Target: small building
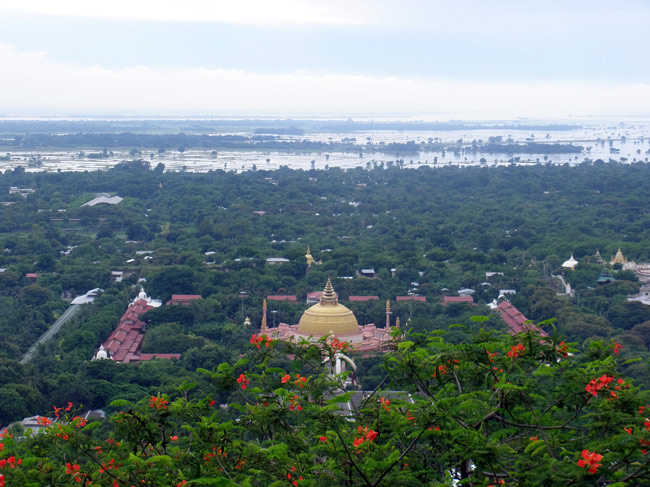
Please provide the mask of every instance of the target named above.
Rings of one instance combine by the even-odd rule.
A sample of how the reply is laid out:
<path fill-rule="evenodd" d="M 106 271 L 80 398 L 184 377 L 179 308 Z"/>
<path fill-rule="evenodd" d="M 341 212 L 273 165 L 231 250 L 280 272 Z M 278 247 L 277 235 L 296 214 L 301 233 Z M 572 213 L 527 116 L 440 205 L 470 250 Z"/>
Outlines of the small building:
<path fill-rule="evenodd" d="M 316 291 L 308 293 L 307 294 L 306 299 L 306 303 L 309 304 L 314 304 L 319 302 L 321 297 L 323 293 L 323 291 Z"/>
<path fill-rule="evenodd" d="M 458 292 L 459 296 L 470 296 L 474 294 L 475 292 L 475 290 L 470 288 L 461 288 L 463 289 L 459 289 Z"/>
<path fill-rule="evenodd" d="M 650 305 L 650 283 L 646 283 L 640 287 L 639 293 L 635 295 L 628 296 L 627 301 L 634 302 L 640 302 L 645 305 Z"/>
<path fill-rule="evenodd" d="M 364 302 L 373 300 L 377 300 L 380 298 L 377 296 L 350 296 L 349 295 L 348 300 L 352 302 Z"/>
<path fill-rule="evenodd" d="M 97 296 L 103 291 L 99 288 L 95 288 L 82 295 L 78 296 L 74 298 L 71 302 L 72 305 L 87 304 L 92 303 Z"/>
<path fill-rule="evenodd" d="M 426 302 L 426 298 L 425 296 L 413 295 L 409 295 L 405 296 L 396 296 L 396 301 L 409 301 Z"/>
<path fill-rule="evenodd" d="M 596 280 L 599 285 L 609 284 L 607 283 L 615 282 L 616 280 L 612 275 L 609 269 L 607 268 L 603 268 L 600 277 Z"/>
<path fill-rule="evenodd" d="M 100 204 L 105 204 L 114 205 L 119 203 L 124 199 L 118 196 L 112 196 L 106 193 L 98 193 L 95 198 L 80 206 L 82 207 L 87 206 L 91 207 Z"/>
<path fill-rule="evenodd" d="M 468 296 L 442 296 L 443 300 L 442 305 L 445 306 L 452 304 L 466 303 L 474 305 L 474 298 L 470 295 Z"/>
<path fill-rule="evenodd" d="M 270 257 L 272 258 L 267 258 L 266 261 L 269 264 L 280 264 L 290 262 L 290 260 L 286 258 L 274 257 Z"/>
<path fill-rule="evenodd" d="M 36 279 L 40 277 L 40 275 L 36 273 L 26 273 L 25 276 L 26 278 L 31 279 Z"/>
<path fill-rule="evenodd" d="M 165 304 L 170 305 L 190 305 L 194 301 L 199 300 L 203 297 L 200 295 L 182 295 L 172 295 L 170 300 Z"/>
<path fill-rule="evenodd" d="M 492 277 L 496 275 L 502 276 L 505 274 L 502 272 L 492 271 L 494 272 L 485 272 L 486 279 Z"/>
<path fill-rule="evenodd" d="M 360 274 L 365 277 L 372 278 L 374 278 L 376 275 L 375 270 L 371 268 L 367 268 L 369 269 L 361 269 Z"/>

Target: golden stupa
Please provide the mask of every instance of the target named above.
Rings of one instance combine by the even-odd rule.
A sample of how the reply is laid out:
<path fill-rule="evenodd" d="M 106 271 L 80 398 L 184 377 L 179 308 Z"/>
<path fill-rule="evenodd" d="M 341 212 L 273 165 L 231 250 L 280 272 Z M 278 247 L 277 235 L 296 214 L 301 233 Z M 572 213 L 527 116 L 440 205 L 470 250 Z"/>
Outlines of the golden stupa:
<path fill-rule="evenodd" d="M 355 334 L 359 333 L 359 326 L 356 318 L 351 310 L 344 306 L 338 303 L 338 299 L 329 279 L 319 302 L 305 311 L 300 320 L 297 329 L 299 333 L 314 336 L 323 336 L 329 334 L 333 334 L 337 336 Z"/>

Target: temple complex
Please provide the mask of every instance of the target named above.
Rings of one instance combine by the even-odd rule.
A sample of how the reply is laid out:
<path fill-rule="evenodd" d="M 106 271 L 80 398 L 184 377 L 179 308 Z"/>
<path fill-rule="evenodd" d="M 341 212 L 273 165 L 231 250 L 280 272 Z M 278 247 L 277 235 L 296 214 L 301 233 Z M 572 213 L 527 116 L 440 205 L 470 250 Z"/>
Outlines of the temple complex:
<path fill-rule="evenodd" d="M 268 328 L 267 323 L 267 311 L 266 300 L 264 300 L 261 333 L 277 339 L 296 342 L 301 338 L 309 340 L 317 340 L 324 336 L 331 335 L 344 342 L 349 342 L 351 350 L 360 351 L 374 351 L 383 349 L 391 340 L 391 333 L 394 328 L 399 328 L 399 319 L 392 328 L 390 322 L 390 305 L 387 301 L 386 314 L 386 327 L 378 328 L 373 324 L 359 325 L 354 313 L 348 308 L 338 302 L 338 297 L 333 288 L 329 278 L 318 303 L 305 310 L 297 326 L 281 323 L 275 328 Z"/>

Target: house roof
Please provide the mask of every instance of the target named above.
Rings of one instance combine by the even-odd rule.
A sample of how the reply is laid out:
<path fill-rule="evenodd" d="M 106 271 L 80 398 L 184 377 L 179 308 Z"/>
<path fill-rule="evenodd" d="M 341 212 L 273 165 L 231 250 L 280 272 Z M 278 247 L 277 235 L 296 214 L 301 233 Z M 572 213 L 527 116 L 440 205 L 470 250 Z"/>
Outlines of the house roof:
<path fill-rule="evenodd" d="M 356 301 L 361 302 L 373 300 L 379 300 L 378 296 L 349 296 L 348 300 L 353 302 Z"/>
<path fill-rule="evenodd" d="M 409 301 L 407 300 L 422 302 L 426 302 L 426 297 L 422 296 L 413 295 L 410 295 L 406 296 L 396 296 L 396 301 Z"/>
<path fill-rule="evenodd" d="M 542 336 L 548 336 L 545 331 L 538 328 L 532 323 L 528 322 L 528 320 L 520 311 L 507 301 L 501 301 L 498 306 L 497 309 L 509 328 L 511 333 L 519 333 L 534 330 L 538 331 Z"/>
<path fill-rule="evenodd" d="M 472 296 L 443 296 L 443 304 L 462 303 L 474 303 L 474 300 Z"/>

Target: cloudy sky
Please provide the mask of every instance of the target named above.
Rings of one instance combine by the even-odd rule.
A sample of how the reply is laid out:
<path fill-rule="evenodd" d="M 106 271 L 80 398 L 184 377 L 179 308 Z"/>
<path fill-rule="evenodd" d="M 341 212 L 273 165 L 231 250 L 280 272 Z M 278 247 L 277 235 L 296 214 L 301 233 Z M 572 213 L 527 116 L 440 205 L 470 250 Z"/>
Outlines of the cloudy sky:
<path fill-rule="evenodd" d="M 165 115 L 216 116 L 222 115 L 419 117 L 432 119 L 597 116 L 650 116 L 650 64 L 647 60 L 647 27 L 650 23 L 650 3 L 646 0 L 534 0 L 81 0 L 0 0 L 0 115 L 136 116 Z"/>

